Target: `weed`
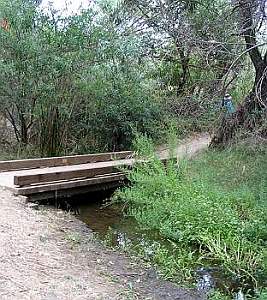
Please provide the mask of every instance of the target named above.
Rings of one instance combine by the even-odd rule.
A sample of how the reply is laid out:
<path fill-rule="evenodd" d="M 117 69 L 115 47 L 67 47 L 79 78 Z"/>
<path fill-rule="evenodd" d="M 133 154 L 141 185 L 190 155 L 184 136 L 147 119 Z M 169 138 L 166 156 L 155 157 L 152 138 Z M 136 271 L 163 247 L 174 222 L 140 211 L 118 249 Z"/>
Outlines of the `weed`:
<path fill-rule="evenodd" d="M 79 234 L 75 233 L 69 233 L 71 234 L 66 234 L 65 238 L 67 238 L 65 239 L 73 243 L 73 245 L 77 245 L 80 244 L 81 240 L 81 236 Z"/>
<path fill-rule="evenodd" d="M 231 297 L 227 296 L 216 290 L 214 291 L 212 291 L 209 295 L 208 299 L 211 300 L 231 300 Z"/>
<path fill-rule="evenodd" d="M 261 300 L 267 300 L 267 288 L 265 288 L 261 290 L 258 295 L 258 299 Z"/>
<path fill-rule="evenodd" d="M 172 251 L 163 247 L 157 247 L 153 256 L 153 261 L 160 266 L 167 278 L 181 278 L 186 281 L 191 279 L 197 267 L 215 265 L 220 267 L 227 276 L 237 278 L 241 286 L 249 285 L 256 288 L 261 280 L 266 274 L 265 258 L 267 229 L 266 222 L 266 206 L 263 198 L 266 193 L 266 188 L 264 184 L 266 173 L 262 168 L 266 157 L 266 153 L 256 153 L 252 161 L 250 154 L 237 147 L 230 152 L 218 152 L 210 151 L 195 161 L 179 163 L 179 168 L 176 163 L 172 161 L 165 167 L 151 152 L 153 148 L 141 138 L 137 143 L 143 147 L 142 153 L 146 153 L 150 161 L 135 166 L 129 177 L 132 185 L 117 192 L 113 199 L 127 203 L 127 214 L 134 217 L 143 228 L 155 230 L 171 242 L 174 246 Z"/>

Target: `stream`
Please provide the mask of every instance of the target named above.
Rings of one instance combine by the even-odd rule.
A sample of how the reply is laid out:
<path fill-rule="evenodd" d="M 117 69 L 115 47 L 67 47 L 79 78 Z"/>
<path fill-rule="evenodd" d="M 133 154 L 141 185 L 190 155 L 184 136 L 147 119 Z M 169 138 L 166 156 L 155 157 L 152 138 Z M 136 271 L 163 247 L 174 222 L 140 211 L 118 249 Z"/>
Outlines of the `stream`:
<path fill-rule="evenodd" d="M 105 199 L 109 199 L 111 193 L 100 193 L 81 196 L 71 201 L 71 206 L 76 215 L 76 217 L 88 225 L 88 226 L 97 236 L 101 240 L 107 243 L 109 246 L 123 250 L 132 249 L 142 249 L 142 255 L 148 260 L 153 255 L 155 247 L 160 244 L 170 250 L 172 246 L 170 242 L 163 238 L 158 232 L 154 232 L 150 230 L 145 230 L 141 229 L 133 218 L 123 216 L 123 207 L 119 205 L 110 205 Z M 215 288 L 227 293 L 231 292 L 235 300 L 241 300 L 245 299 L 243 293 L 241 292 L 240 285 L 237 278 L 227 278 L 218 266 L 209 266 L 205 267 L 200 267 L 195 270 L 195 281 L 193 283 L 198 289 L 207 293 L 211 290 Z"/>

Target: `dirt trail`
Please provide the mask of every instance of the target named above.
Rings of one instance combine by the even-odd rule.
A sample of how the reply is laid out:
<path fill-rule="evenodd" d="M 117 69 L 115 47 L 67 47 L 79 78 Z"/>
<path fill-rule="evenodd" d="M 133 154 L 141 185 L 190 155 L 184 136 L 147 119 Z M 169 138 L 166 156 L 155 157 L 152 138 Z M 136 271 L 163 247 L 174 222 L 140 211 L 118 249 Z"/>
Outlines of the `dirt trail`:
<path fill-rule="evenodd" d="M 204 133 L 200 134 L 197 134 L 194 136 L 183 140 L 179 142 L 173 154 L 176 155 L 177 159 L 180 160 L 186 158 L 191 158 L 198 154 L 200 152 L 206 149 L 209 145 L 211 141 L 211 137 L 209 133 Z M 170 157 L 169 156 L 170 152 L 167 146 L 162 146 L 157 149 L 157 151 L 159 155 L 162 159 Z"/>
<path fill-rule="evenodd" d="M 63 300 L 102 299 L 106 300 L 141 299 L 193 300 L 204 299 L 203 295 L 200 295 L 194 290 L 180 288 L 174 284 L 158 279 L 156 273 L 151 269 L 140 266 L 140 261 L 130 259 L 124 254 L 112 251 L 106 248 L 94 239 L 93 235 L 89 228 L 73 216 L 63 211 L 45 207 L 41 207 L 37 210 L 27 203 L 25 198 L 13 196 L 10 192 L 0 189 L 0 300 Z"/>

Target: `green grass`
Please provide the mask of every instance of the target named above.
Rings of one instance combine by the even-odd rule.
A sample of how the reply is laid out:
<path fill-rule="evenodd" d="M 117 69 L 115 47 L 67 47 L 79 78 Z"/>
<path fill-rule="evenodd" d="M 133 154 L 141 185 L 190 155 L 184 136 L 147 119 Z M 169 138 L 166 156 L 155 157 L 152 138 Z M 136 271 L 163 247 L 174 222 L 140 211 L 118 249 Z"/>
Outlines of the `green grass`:
<path fill-rule="evenodd" d="M 267 199 L 266 191 L 267 193 L 267 152 L 263 147 L 258 149 L 252 149 L 247 146 L 238 146 L 221 151 L 211 150 L 203 154 L 194 161 L 189 162 L 188 166 L 188 172 L 193 179 L 201 180 L 210 184 L 217 189 L 230 192 L 236 192 L 249 191 L 258 197 Z"/>
<path fill-rule="evenodd" d="M 175 279 L 179 281 L 190 281 L 194 275 L 195 269 L 200 266 L 221 266 L 224 273 L 230 277 L 238 277 L 241 283 L 249 283 L 257 289 L 266 273 L 267 209 L 266 205 L 267 185 L 267 158 L 265 149 L 252 149 L 242 146 L 222 151 L 208 151 L 193 161 L 180 163 L 179 167 L 173 162 L 165 169 L 161 162 L 154 158 L 152 162 L 136 166 L 129 176 L 133 186 L 121 190 L 115 195 L 115 199 L 127 203 L 127 214 L 133 216 L 143 228 L 158 231 L 173 247 L 158 246 L 154 251 L 153 262 L 159 265 L 165 277 Z"/>
<path fill-rule="evenodd" d="M 0 161 L 12 160 L 23 159 L 33 158 L 40 157 L 40 156 L 36 148 L 31 145 L 26 145 L 28 146 L 16 144 L 12 146 L 2 145 L 0 143 Z"/>

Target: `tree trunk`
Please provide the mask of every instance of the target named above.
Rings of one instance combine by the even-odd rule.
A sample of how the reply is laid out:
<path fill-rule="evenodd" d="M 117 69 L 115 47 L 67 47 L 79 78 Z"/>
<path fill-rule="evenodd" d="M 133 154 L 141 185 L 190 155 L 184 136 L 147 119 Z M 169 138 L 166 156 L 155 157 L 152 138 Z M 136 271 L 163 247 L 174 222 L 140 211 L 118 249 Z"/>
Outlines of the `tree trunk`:
<path fill-rule="evenodd" d="M 23 114 L 21 112 L 20 116 L 20 120 L 21 134 L 20 133 L 21 137 L 21 143 L 27 145 L 28 143 L 28 130 L 27 126 L 26 121 Z"/>
<path fill-rule="evenodd" d="M 189 53 L 185 53 L 185 50 L 181 48 L 181 47 L 177 45 L 177 48 L 179 53 L 182 70 L 182 72 L 180 76 L 178 81 L 177 92 L 177 96 L 184 93 L 186 85 L 188 84 L 188 80 L 190 75 L 189 70 L 189 62 L 190 60 Z"/>
<path fill-rule="evenodd" d="M 247 49 L 252 63 L 255 69 L 255 77 L 253 89 L 250 93 L 244 100 L 242 104 L 238 107 L 237 112 L 228 118 L 224 117 L 212 141 L 212 146 L 227 144 L 235 134 L 238 128 L 242 128 L 251 131 L 261 126 L 266 119 L 267 103 L 267 52 L 265 49 L 265 55 L 262 54 L 257 46 L 256 31 L 255 32 L 256 25 L 254 24 L 253 17 L 255 10 L 257 12 L 256 1 L 252 0 L 238 0 L 239 13 L 242 25 L 242 31 L 246 44 Z M 263 128 L 259 133 L 266 135 L 266 128 Z"/>

